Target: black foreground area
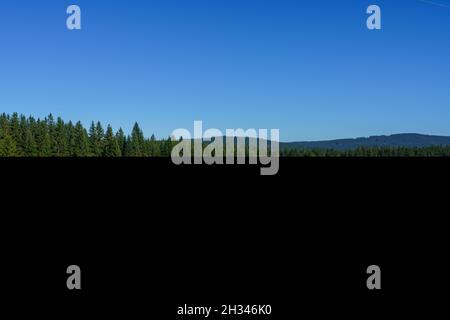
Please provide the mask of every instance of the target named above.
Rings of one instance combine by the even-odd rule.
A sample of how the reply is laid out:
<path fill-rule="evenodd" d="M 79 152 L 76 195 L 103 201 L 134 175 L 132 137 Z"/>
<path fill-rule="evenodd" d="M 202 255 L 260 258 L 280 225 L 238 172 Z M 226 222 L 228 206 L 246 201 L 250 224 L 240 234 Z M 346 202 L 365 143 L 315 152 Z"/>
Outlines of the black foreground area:
<path fill-rule="evenodd" d="M 180 306 L 206 306 L 221 310 L 222 305 L 271 305 L 271 315 L 209 315 L 214 319 L 284 319 L 315 315 L 319 317 L 340 316 L 361 319 L 438 310 L 446 298 L 439 290 L 446 287 L 446 273 L 449 269 L 445 251 L 448 235 L 444 222 L 448 204 L 449 159 L 281 159 L 279 175 L 270 177 L 260 176 L 259 166 L 174 166 L 169 159 L 0 159 L 2 171 L 2 269 L 6 308 L 12 308 L 16 314 L 43 314 L 55 319 L 118 316 L 132 319 L 144 316 L 151 319 L 204 319 L 204 316 L 178 316 L 177 311 Z M 381 268 L 382 290 L 369 291 L 366 286 L 366 267 L 375 264 Z M 66 268 L 77 264 L 81 269 L 82 290 L 69 291 L 66 286 Z"/>

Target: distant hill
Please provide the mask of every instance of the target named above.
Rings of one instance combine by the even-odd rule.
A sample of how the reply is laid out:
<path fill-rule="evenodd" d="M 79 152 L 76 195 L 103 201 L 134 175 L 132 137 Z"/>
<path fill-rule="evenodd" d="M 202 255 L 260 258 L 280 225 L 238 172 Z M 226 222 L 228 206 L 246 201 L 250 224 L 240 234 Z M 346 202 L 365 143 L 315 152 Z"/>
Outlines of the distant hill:
<path fill-rule="evenodd" d="M 413 148 L 415 147 L 420 148 L 434 146 L 450 146 L 450 137 L 444 136 L 439 136 L 416 134 L 394 134 L 396 135 L 384 136 L 375 136 L 352 139 L 345 139 L 324 141 L 308 142 L 302 142 L 280 143 L 280 149 L 323 149 L 346 150 L 353 150 L 359 147 L 406 147 Z"/>

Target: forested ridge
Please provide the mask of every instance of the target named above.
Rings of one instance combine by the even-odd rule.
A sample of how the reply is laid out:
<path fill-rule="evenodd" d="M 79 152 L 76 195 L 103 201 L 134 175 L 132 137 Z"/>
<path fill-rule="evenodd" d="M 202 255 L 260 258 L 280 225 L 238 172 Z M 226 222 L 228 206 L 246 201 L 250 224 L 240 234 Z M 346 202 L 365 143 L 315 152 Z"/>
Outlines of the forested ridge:
<path fill-rule="evenodd" d="M 74 124 L 70 121 L 66 122 L 59 117 L 55 120 L 51 114 L 43 119 L 16 114 L 8 115 L 4 113 L 0 116 L 0 157 L 169 157 L 173 147 L 177 142 L 170 138 L 159 140 L 153 134 L 150 138 L 146 138 L 138 123 L 134 124 L 131 134 L 126 135 L 122 129 L 114 131 L 110 125 L 104 126 L 99 122 L 92 122 L 88 130 L 79 122 Z M 450 157 L 450 146 L 431 146 L 418 148 L 404 147 L 361 147 L 351 150 L 317 149 L 309 149 L 282 147 L 280 153 L 283 157 Z"/>

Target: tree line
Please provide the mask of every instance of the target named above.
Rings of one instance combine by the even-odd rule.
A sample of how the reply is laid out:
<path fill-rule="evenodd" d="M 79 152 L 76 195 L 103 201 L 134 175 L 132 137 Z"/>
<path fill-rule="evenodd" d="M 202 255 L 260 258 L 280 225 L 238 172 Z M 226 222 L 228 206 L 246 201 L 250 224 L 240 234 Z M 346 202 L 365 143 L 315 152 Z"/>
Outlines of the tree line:
<path fill-rule="evenodd" d="M 109 124 L 106 128 L 100 122 L 92 123 L 88 130 L 79 122 L 75 123 L 63 121 L 59 116 L 56 120 L 50 115 L 42 119 L 15 114 L 9 115 L 2 113 L 0 117 L 0 157 L 122 157 L 148 157 L 169 156 L 174 145 L 175 141 L 169 138 L 165 140 L 157 140 L 154 135 L 146 139 L 143 132 L 136 122 L 130 135 L 126 135 L 122 129 L 115 132 Z"/>
<path fill-rule="evenodd" d="M 450 146 L 432 146 L 428 147 L 413 147 L 415 148 L 407 147 L 361 147 L 351 150 L 320 149 L 302 149 L 286 148 L 281 150 L 280 155 L 284 157 L 450 157 Z"/>
<path fill-rule="evenodd" d="M 16 114 L 8 115 L 4 113 L 0 115 L 0 157 L 169 157 L 173 147 L 177 142 L 173 139 L 157 140 L 153 134 L 150 138 L 145 138 L 144 133 L 136 122 L 130 135 L 126 135 L 122 129 L 115 132 L 109 124 L 106 128 L 99 122 L 92 122 L 88 130 L 80 122 L 74 123 L 64 121 L 59 117 L 55 120 L 52 114 L 43 119 Z M 400 147 L 396 148 L 380 147 L 362 147 L 352 150 L 282 148 L 279 154 L 283 157 L 450 157 L 450 146 L 433 146 L 421 148 L 414 148 Z"/>

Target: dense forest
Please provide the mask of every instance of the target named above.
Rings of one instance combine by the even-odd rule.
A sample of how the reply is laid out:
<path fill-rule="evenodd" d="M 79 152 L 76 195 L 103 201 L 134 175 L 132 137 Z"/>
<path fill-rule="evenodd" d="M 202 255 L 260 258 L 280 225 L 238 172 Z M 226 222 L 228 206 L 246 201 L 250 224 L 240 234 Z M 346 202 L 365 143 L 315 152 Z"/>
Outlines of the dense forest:
<path fill-rule="evenodd" d="M 136 122 L 130 135 L 126 135 L 121 128 L 115 133 L 109 124 L 105 129 L 100 122 L 92 123 L 88 131 L 80 122 L 74 124 L 70 121 L 65 123 L 61 118 L 55 120 L 51 114 L 43 120 L 25 116 L 15 113 L 11 115 L 0 114 L 0 157 L 122 157 L 146 157 L 169 156 L 175 142 L 170 139 L 157 141 L 153 134 L 150 139 L 144 138 L 144 133 Z"/>
<path fill-rule="evenodd" d="M 431 146 L 429 147 L 416 148 L 402 147 L 361 147 L 351 150 L 316 149 L 291 149 L 287 148 L 281 151 L 281 156 L 288 157 L 450 157 L 450 146 Z"/>
<path fill-rule="evenodd" d="M 145 138 L 144 133 L 136 122 L 130 135 L 126 135 L 122 129 L 115 132 L 109 124 L 106 128 L 99 122 L 92 122 L 89 129 L 84 128 L 80 121 L 74 124 L 70 121 L 65 123 L 60 117 L 55 120 L 51 114 L 43 120 L 16 114 L 9 115 L 2 113 L 0 117 L 0 157 L 169 157 L 173 147 L 177 142 L 169 138 L 162 140 L 157 140 L 153 134 L 150 138 Z M 402 148 L 372 147 L 368 148 L 362 147 L 352 150 L 343 151 L 328 149 L 313 149 L 283 148 L 280 153 L 283 157 L 450 157 L 450 146 L 434 146 L 422 148 Z"/>

